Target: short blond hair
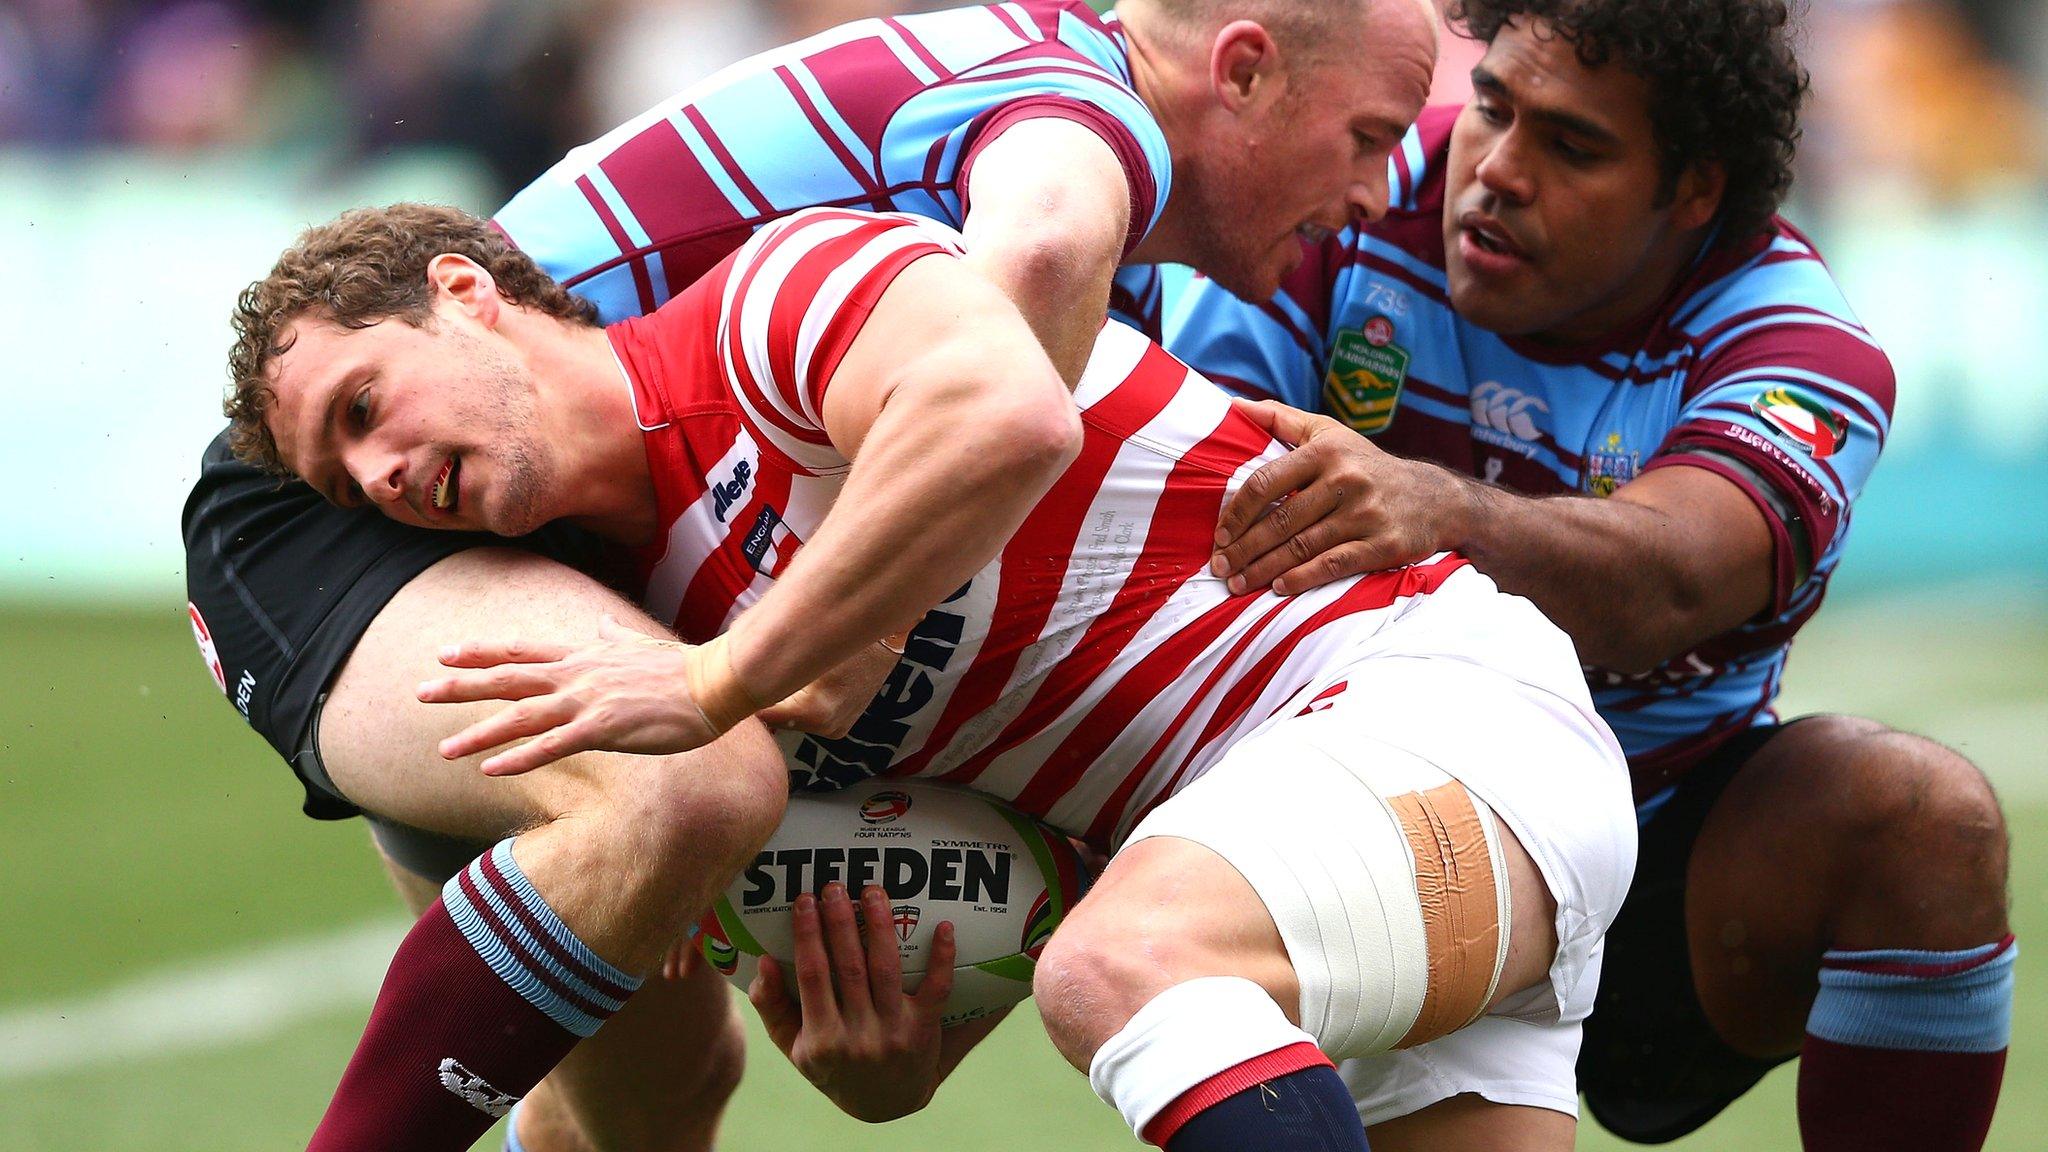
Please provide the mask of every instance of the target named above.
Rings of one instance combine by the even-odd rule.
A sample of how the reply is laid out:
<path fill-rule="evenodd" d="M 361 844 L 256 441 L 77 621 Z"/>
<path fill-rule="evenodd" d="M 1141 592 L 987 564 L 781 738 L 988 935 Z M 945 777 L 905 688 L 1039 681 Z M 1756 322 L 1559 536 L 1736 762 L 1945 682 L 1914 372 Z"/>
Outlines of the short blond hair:
<path fill-rule="evenodd" d="M 1376 6 L 1389 0 L 1137 0 L 1138 5 L 1152 10 L 1163 18 L 1163 23 L 1191 43 L 1199 41 L 1206 47 L 1207 37 L 1232 20 L 1250 20 L 1266 28 L 1283 50 L 1306 63 L 1320 62 L 1326 54 L 1321 50 L 1339 40 L 1336 34 L 1348 25 L 1360 24 L 1371 17 Z"/>

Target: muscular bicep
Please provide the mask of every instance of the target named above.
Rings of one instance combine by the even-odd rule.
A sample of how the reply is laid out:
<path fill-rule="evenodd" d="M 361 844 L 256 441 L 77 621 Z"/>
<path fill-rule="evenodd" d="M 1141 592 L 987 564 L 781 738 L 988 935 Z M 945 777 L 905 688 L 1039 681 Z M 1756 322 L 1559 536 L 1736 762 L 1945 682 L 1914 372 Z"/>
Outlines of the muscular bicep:
<path fill-rule="evenodd" d="M 1039 117 L 1014 124 L 978 154 L 967 185 L 968 209 L 964 227 L 969 266 L 990 280 L 1017 305 L 1036 338 L 1070 386 L 1078 382 L 1108 310 L 1112 281 L 1133 227 L 1141 232 L 1150 219 L 1133 220 L 1137 202 L 1122 164 L 1101 136 L 1076 121 Z"/>
<path fill-rule="evenodd" d="M 1073 120 L 1045 116 L 1014 123 L 977 153 L 964 187 L 968 208 L 963 229 L 971 253 L 993 244 L 1023 250 L 1063 245 L 1105 261 L 1111 268 L 1118 262 L 1132 225 L 1133 203 L 1130 181 L 1122 162 L 1099 133 Z"/>
<path fill-rule="evenodd" d="M 1737 626 L 1764 613 L 1772 604 L 1775 544 L 1769 521 L 1752 496 L 1732 481 L 1705 467 L 1667 466 L 1648 471 L 1616 490 L 1610 499 L 1658 512 L 1666 562 L 1681 591 L 1678 602 L 1690 626 L 1685 628 L 1693 644 Z M 1683 458 L 1670 461 L 1673 465 L 1684 464 Z"/>

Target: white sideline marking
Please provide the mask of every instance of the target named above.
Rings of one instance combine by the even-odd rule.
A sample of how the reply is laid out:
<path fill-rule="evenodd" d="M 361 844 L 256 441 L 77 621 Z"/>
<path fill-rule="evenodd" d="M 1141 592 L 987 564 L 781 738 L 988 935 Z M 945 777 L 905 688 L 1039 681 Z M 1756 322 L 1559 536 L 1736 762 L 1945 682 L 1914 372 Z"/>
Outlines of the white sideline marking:
<path fill-rule="evenodd" d="M 99 1064 L 146 1058 L 267 1038 L 315 1015 L 363 1006 L 373 999 L 391 956 L 409 924 L 395 920 L 382 920 L 329 934 L 261 947 L 251 952 L 172 967 L 118 987 L 73 1000 L 44 1002 L 0 1011 L 0 1082 L 72 1071 Z"/>

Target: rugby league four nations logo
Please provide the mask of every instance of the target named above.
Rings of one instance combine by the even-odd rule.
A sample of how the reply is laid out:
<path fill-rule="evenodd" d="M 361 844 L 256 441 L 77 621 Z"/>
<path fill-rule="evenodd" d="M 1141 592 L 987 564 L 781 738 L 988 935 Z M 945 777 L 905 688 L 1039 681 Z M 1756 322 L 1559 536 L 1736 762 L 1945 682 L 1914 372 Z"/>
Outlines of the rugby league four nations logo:
<path fill-rule="evenodd" d="M 905 792 L 892 790 L 874 793 L 861 804 L 859 815 L 862 822 L 871 826 L 889 824 L 907 814 L 914 799 Z"/>
<path fill-rule="evenodd" d="M 1845 416 L 1806 396 L 1778 386 L 1761 394 L 1752 402 L 1752 409 L 1773 430 L 1789 439 L 1817 459 L 1826 458 L 1840 450 L 1846 441 L 1848 421 Z"/>

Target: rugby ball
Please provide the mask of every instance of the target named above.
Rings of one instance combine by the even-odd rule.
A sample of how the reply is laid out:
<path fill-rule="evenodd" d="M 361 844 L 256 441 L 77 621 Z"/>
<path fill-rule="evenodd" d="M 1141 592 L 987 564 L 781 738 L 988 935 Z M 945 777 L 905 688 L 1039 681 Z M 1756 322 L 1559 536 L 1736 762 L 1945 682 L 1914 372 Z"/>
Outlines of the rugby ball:
<path fill-rule="evenodd" d="M 878 780 L 832 793 L 792 795 L 783 824 L 754 860 L 715 902 L 700 924 L 699 947 L 709 964 L 744 989 L 751 984 L 761 954 L 781 960 L 794 994 L 792 907 L 796 895 L 841 881 L 856 898 L 866 884 L 881 884 L 888 896 L 907 991 L 921 984 L 937 926 L 952 921 L 957 949 L 953 987 L 941 1023 L 949 1027 L 1012 1006 L 1029 996 L 1036 958 L 1063 917 L 1084 892 L 1088 877 L 1082 859 L 1066 837 L 995 799 L 955 788 L 912 780 Z"/>

